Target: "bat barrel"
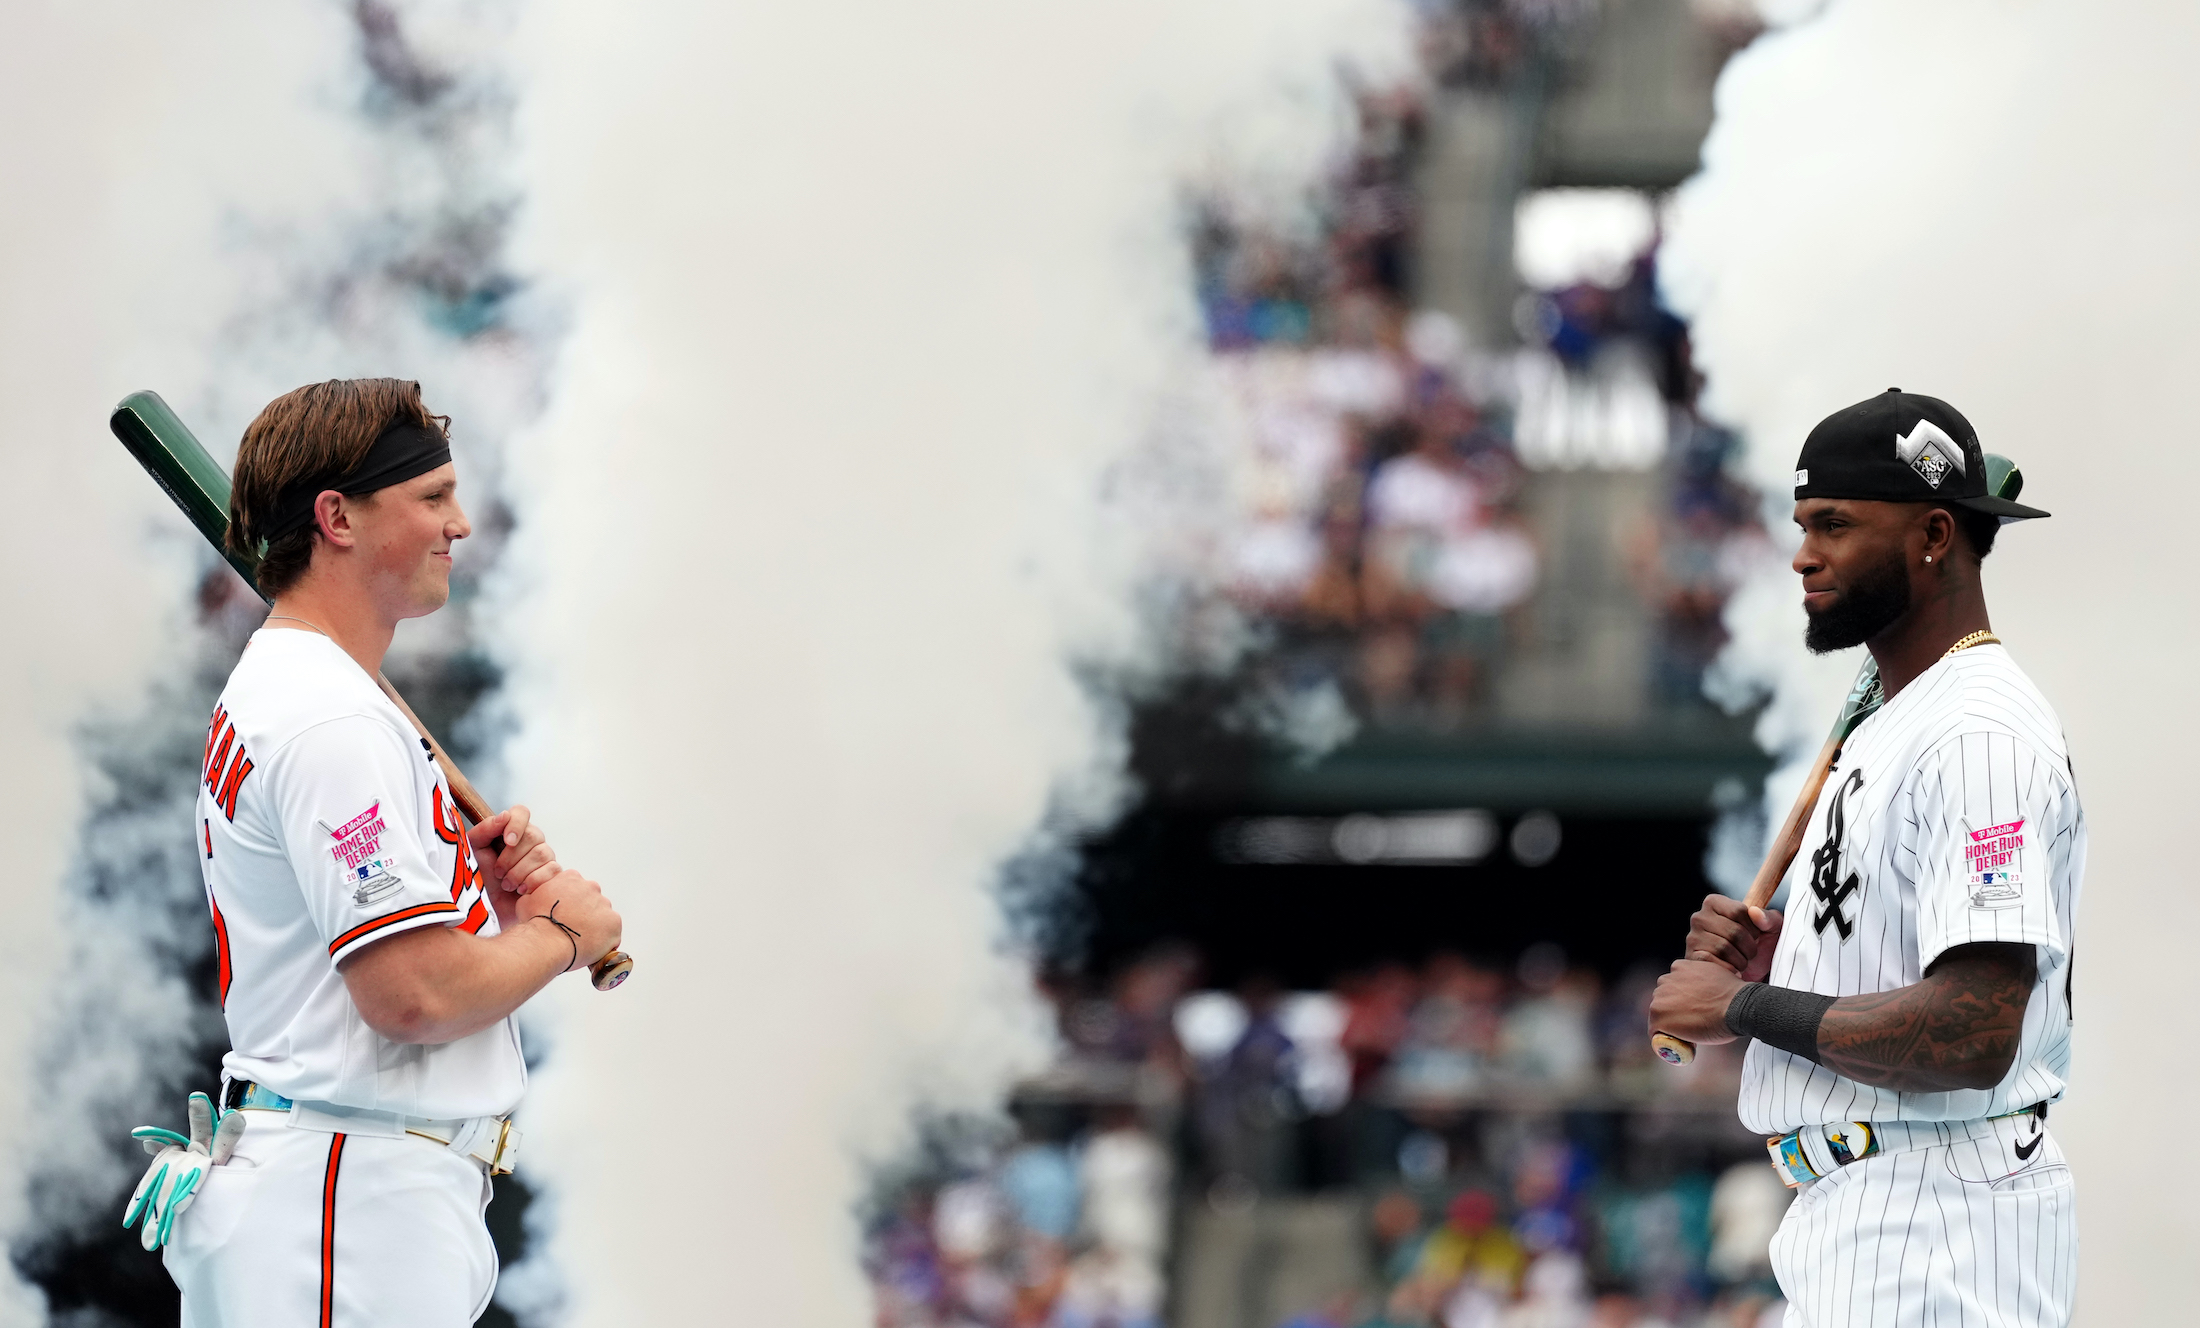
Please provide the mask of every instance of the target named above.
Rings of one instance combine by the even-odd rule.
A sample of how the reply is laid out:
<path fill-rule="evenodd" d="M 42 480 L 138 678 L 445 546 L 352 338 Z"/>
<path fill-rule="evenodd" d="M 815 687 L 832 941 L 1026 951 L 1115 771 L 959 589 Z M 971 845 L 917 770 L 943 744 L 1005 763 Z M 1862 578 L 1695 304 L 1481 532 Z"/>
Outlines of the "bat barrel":
<path fill-rule="evenodd" d="M 231 551 L 226 544 L 232 486 L 227 474 L 159 394 L 148 390 L 131 393 L 110 414 L 110 429 L 208 541 L 250 586 L 256 587 L 257 557 Z"/>

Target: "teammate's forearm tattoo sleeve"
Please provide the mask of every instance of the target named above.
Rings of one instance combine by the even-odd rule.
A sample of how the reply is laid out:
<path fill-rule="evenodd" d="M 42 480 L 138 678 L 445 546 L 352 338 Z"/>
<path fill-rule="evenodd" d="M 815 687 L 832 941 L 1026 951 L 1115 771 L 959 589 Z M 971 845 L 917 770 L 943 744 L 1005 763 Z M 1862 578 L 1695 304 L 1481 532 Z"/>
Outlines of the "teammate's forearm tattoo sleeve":
<path fill-rule="evenodd" d="M 1819 1061 L 1829 1069 L 1859 1082 L 1906 1092 L 1937 1092 L 1991 1087 L 2009 1072 L 2019 1044 L 2026 1004 L 2036 977 L 2036 959 L 2031 945 L 1983 943 L 1955 947 L 1940 959 L 1922 982 L 1896 990 L 1841 998 L 1825 1012 L 1818 1029 Z"/>

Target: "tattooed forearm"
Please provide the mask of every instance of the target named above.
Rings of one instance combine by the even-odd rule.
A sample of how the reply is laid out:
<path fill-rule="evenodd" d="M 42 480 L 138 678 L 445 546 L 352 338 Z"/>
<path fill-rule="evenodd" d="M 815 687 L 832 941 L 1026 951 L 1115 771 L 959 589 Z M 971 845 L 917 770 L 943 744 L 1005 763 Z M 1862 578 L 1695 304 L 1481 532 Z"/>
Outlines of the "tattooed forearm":
<path fill-rule="evenodd" d="M 1993 1087 L 2009 1072 L 2017 1050 L 2026 1003 L 2037 973 L 2034 948 L 2023 944 L 1983 943 L 1955 947 L 1940 958 L 1920 983 L 1891 991 L 1843 998 L 1826 1010 L 1816 1038 L 1822 1064 L 1838 1073 L 1864 1083 L 1907 1092 L 1932 1092 Z"/>

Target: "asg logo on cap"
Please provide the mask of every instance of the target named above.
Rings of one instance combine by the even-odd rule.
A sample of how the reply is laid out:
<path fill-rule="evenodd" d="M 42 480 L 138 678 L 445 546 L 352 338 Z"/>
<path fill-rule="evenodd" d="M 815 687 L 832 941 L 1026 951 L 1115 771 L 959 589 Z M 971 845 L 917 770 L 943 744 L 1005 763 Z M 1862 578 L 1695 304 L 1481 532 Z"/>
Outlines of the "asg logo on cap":
<path fill-rule="evenodd" d="M 1966 470 L 1963 449 L 1944 431 L 1928 420 L 1920 418 L 1908 435 L 1897 435 L 1896 448 L 1898 459 L 1912 467 L 1932 488 L 1937 489 L 1951 468 L 1960 475 Z"/>

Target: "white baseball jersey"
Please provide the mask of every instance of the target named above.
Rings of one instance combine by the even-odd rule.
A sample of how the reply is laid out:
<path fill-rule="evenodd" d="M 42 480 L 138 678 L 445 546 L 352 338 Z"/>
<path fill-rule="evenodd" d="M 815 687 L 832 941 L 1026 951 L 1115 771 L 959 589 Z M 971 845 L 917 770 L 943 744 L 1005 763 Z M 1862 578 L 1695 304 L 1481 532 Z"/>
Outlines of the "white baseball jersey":
<path fill-rule="evenodd" d="M 1751 1130 L 1770 1135 L 1835 1121 L 1966 1120 L 1997 1116 L 2060 1097 L 2065 1086 L 2072 1029 L 2070 978 L 2073 926 L 2085 858 L 2086 830 L 2060 721 L 2001 645 L 1987 644 L 1958 652 L 1927 669 L 1850 734 L 1817 802 L 1786 884 L 1784 923 L 1768 980 L 1775 985 L 1838 996 L 1886 991 L 1917 983 L 1934 960 L 1951 947 L 1973 942 L 2020 942 L 2035 945 L 2039 965 L 2012 1070 L 1994 1089 L 1912 1094 L 1868 1086 L 1758 1041 L 1748 1048 L 1740 1097 L 1740 1117 Z"/>
<path fill-rule="evenodd" d="M 197 808 L 199 850 L 217 942 L 219 997 L 232 1042 L 224 1070 L 291 1098 L 442 1120 L 501 1114 L 517 1106 L 527 1082 L 515 1019 L 509 1017 L 467 1037 L 438 1045 L 399 1044 L 381 1037 L 359 1015 L 336 965 L 364 947 L 413 927 L 454 926 L 488 937 L 498 931 L 461 818 L 423 741 L 365 672 L 331 640 L 313 631 L 263 629 L 255 633 L 225 687 L 210 725 Z"/>

